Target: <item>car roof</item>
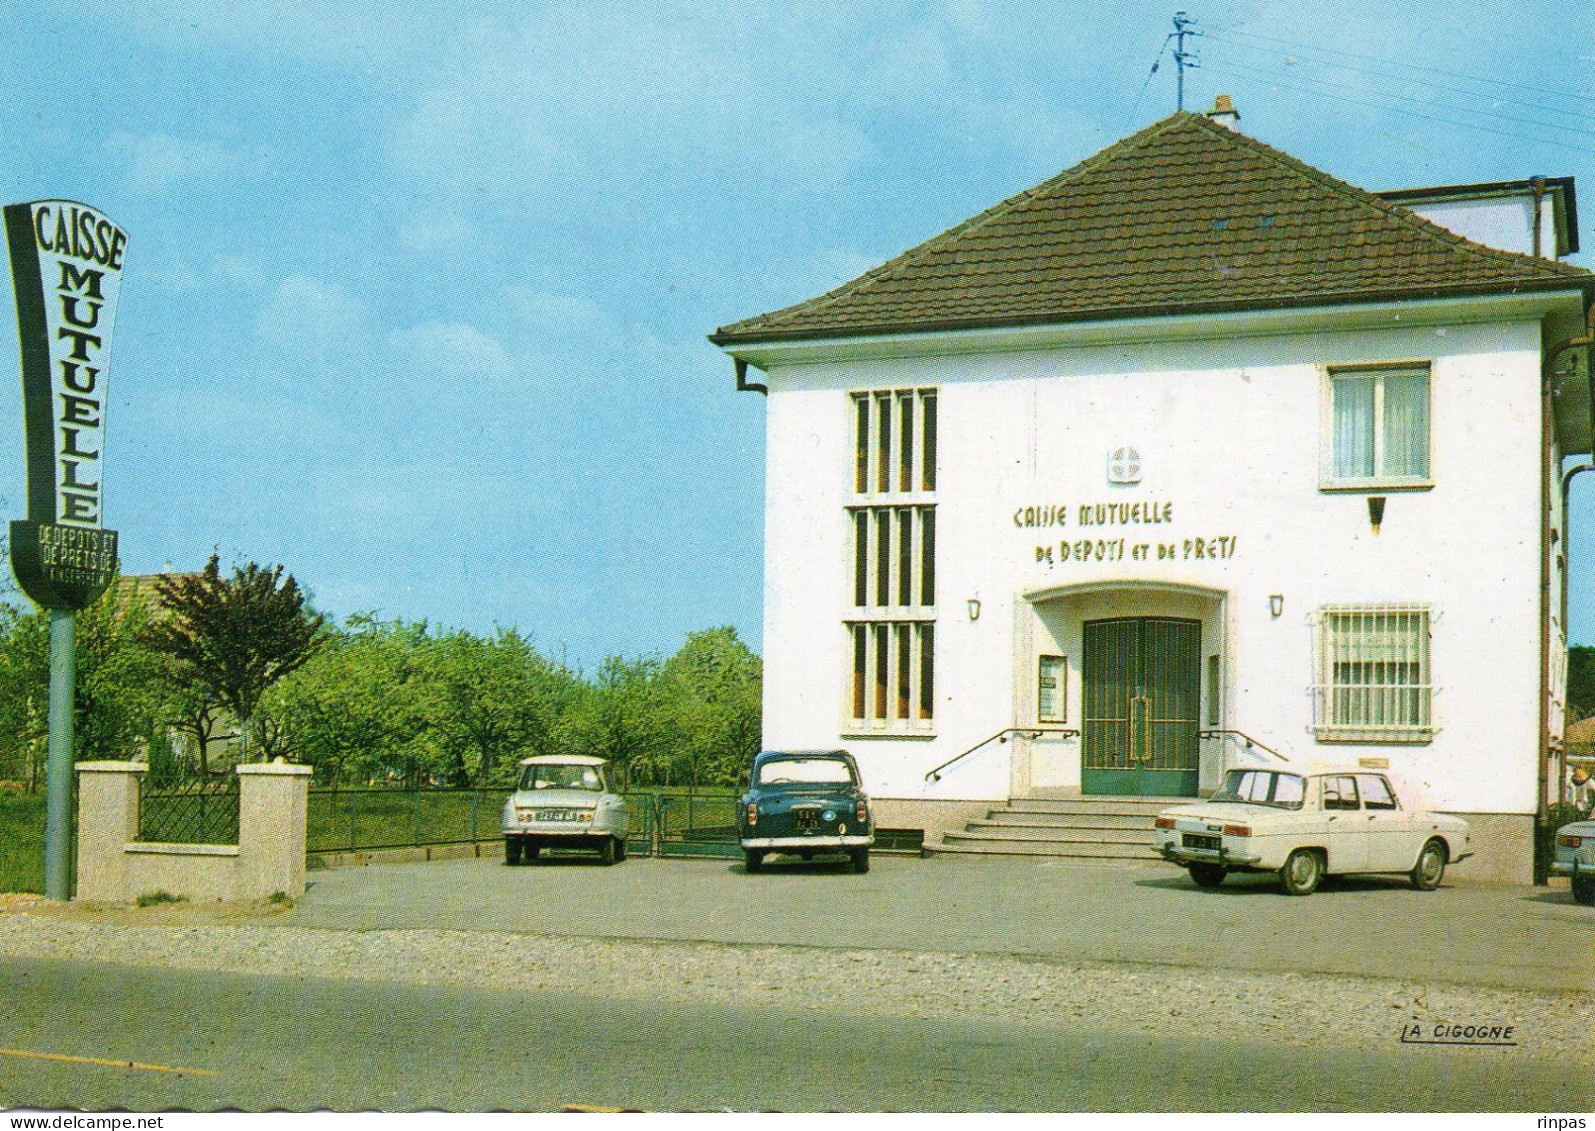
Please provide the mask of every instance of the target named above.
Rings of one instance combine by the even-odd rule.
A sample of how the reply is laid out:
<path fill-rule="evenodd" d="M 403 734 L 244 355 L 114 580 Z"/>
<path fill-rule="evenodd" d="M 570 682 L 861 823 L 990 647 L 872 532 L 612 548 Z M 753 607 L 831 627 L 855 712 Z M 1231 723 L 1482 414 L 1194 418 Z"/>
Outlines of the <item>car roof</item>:
<path fill-rule="evenodd" d="M 812 757 L 839 757 L 851 759 L 852 755 L 848 751 L 841 749 L 815 749 L 809 750 L 774 751 L 775 750 L 762 751 L 755 757 L 755 762 L 779 759 L 790 759 Z"/>
<path fill-rule="evenodd" d="M 1229 766 L 1228 770 L 1264 771 L 1283 772 L 1305 777 L 1337 775 L 1376 774 L 1390 776 L 1389 769 L 1318 761 L 1298 762 L 1262 763 L 1238 766 Z"/>
<path fill-rule="evenodd" d="M 525 758 L 519 761 L 518 765 L 524 766 L 535 765 L 572 765 L 595 766 L 607 764 L 607 759 L 597 757 L 581 755 L 543 755 Z"/>

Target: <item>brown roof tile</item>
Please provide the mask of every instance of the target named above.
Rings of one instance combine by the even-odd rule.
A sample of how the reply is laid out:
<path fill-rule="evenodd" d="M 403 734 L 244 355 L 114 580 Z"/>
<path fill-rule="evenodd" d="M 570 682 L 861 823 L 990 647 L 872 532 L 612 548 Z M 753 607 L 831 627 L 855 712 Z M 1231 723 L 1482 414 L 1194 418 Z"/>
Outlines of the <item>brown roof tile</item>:
<path fill-rule="evenodd" d="M 1322 304 L 1585 285 L 1595 277 L 1569 264 L 1487 248 L 1197 114 L 1177 113 L 1109 147 L 1052 179 L 997 205 L 823 296 L 723 327 L 710 337 L 716 344 L 1104 319 L 1138 315 Z"/>

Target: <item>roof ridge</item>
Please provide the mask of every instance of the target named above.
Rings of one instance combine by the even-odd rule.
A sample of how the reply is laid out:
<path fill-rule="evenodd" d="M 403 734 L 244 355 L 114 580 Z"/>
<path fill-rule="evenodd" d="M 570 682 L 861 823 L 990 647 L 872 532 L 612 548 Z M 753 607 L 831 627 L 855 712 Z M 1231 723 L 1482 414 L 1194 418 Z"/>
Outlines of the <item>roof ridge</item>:
<path fill-rule="evenodd" d="M 1007 213 L 1022 203 L 1089 171 L 1096 166 L 1142 146 L 1184 118 L 1196 117 L 1189 112 L 1181 111 L 1164 118 L 1086 157 L 1049 178 L 1007 198 L 967 219 L 894 255 L 870 270 L 815 297 L 728 325 L 719 332 L 735 332 L 784 315 L 821 310 L 832 301 L 855 295 L 911 264 L 910 256 L 917 262 L 919 253 L 928 252 L 946 240 L 960 236 Z"/>
<path fill-rule="evenodd" d="M 1515 253 L 1480 243 L 1444 227 L 1413 211 L 1341 179 L 1256 138 L 1211 121 L 1204 116 L 1192 115 L 1206 129 L 1227 141 L 1238 142 L 1259 155 L 1321 185 L 1351 197 L 1359 203 L 1373 208 L 1390 219 L 1449 245 L 1462 252 L 1503 264 L 1547 270 L 1554 274 L 1574 276 L 1591 274 L 1586 269 L 1547 258 Z"/>

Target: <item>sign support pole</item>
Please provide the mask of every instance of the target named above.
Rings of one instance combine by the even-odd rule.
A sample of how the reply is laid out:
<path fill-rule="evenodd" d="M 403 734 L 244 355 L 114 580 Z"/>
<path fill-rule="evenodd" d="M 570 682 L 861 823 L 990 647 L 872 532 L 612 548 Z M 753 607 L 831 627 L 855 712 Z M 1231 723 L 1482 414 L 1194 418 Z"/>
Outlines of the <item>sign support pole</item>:
<path fill-rule="evenodd" d="M 48 738 L 46 772 L 45 895 L 48 899 L 65 901 L 70 898 L 71 865 L 70 854 L 72 818 L 72 778 L 74 766 L 75 612 L 69 609 L 50 609 L 50 620 Z"/>

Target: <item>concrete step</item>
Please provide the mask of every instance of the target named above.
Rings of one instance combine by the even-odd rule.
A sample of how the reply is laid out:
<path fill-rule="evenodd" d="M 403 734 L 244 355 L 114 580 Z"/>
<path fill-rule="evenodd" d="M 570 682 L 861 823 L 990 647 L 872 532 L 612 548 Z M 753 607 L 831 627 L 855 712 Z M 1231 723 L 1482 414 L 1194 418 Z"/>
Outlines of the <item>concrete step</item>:
<path fill-rule="evenodd" d="M 1011 807 L 989 810 L 985 820 L 1018 825 L 1024 824 L 1043 826 L 1106 829 L 1127 829 L 1151 831 L 1154 827 L 1154 814 L 1087 813 L 1083 814 L 1052 811 L 1038 811 Z"/>
<path fill-rule="evenodd" d="M 1042 840 L 1075 843 L 1117 843 L 1152 844 L 1153 830 L 1150 823 L 1144 828 L 1100 827 L 1059 824 L 1036 824 L 995 819 L 969 821 L 963 834 L 949 832 L 948 836 L 972 835 L 977 834 L 1028 840 Z"/>
<path fill-rule="evenodd" d="M 941 843 L 926 845 L 926 854 L 1016 855 L 1091 860 L 1153 861 L 1157 859 L 1148 846 L 1143 845 L 1031 841 L 1011 839 L 999 840 L 954 840 L 960 834 L 949 834 Z"/>
<path fill-rule="evenodd" d="M 1025 798 L 1013 801 L 1007 808 L 1032 812 L 1149 814 L 1154 816 L 1163 809 L 1195 802 L 1196 798 L 1081 797 L 1076 798 L 1044 799 Z"/>

